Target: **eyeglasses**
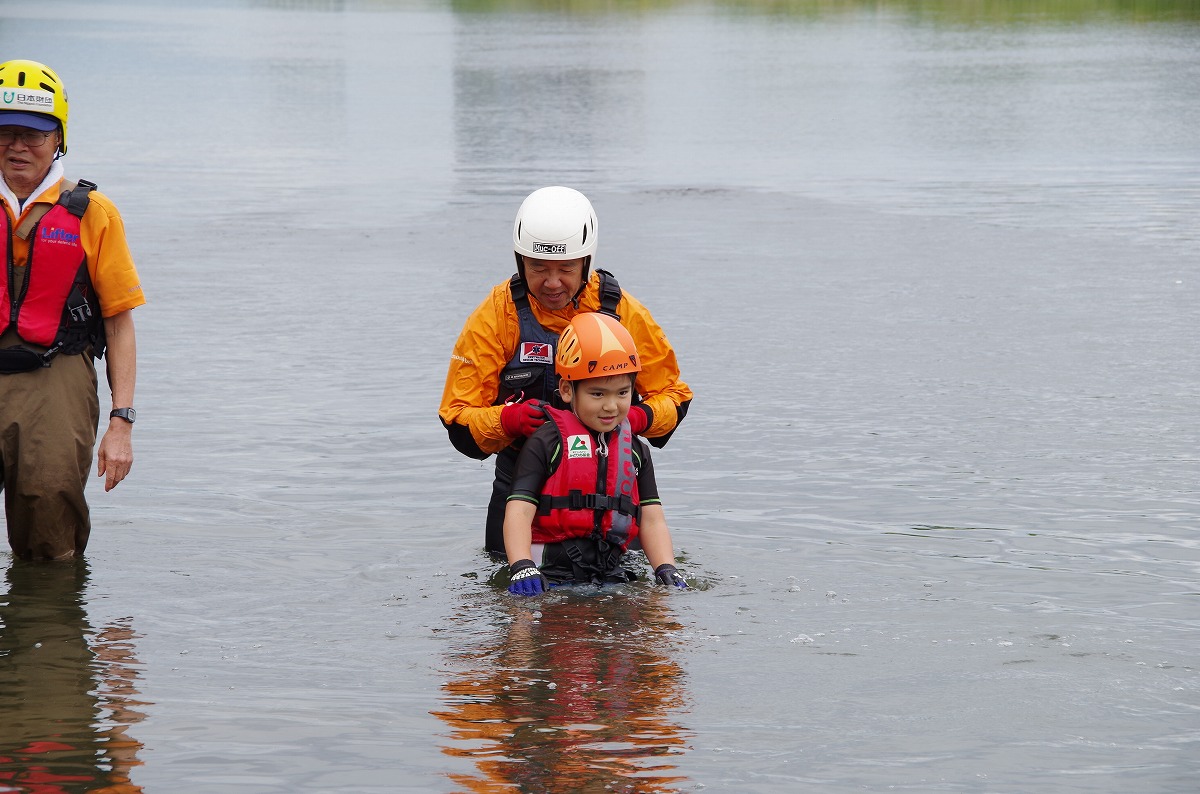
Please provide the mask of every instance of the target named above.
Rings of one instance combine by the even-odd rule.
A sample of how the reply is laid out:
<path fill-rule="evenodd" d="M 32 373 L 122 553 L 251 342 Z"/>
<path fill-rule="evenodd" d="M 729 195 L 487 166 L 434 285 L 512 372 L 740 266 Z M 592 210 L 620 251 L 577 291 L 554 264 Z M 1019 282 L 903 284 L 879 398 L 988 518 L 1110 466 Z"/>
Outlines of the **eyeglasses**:
<path fill-rule="evenodd" d="M 19 139 L 26 147 L 36 147 L 44 144 L 54 131 L 46 132 L 25 128 L 0 128 L 0 146 L 9 146 Z"/>

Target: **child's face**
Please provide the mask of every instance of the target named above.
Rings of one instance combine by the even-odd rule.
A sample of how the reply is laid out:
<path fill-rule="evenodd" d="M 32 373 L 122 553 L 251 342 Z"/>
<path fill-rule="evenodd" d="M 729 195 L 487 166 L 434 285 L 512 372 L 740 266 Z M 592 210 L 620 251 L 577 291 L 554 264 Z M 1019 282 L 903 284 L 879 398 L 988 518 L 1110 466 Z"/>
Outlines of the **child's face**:
<path fill-rule="evenodd" d="M 576 414 L 585 426 L 596 432 L 607 432 L 615 429 L 627 416 L 632 400 L 632 378 L 628 375 L 617 375 L 607 377 L 591 378 L 575 382 L 559 381 L 560 395 L 566 403 L 571 404 Z"/>

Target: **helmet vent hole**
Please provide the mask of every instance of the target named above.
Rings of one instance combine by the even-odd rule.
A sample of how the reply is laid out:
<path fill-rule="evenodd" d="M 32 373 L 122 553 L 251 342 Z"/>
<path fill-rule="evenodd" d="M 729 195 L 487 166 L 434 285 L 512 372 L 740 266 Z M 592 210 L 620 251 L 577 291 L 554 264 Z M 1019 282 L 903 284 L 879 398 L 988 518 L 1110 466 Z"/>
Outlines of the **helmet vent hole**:
<path fill-rule="evenodd" d="M 587 225 L 585 224 L 582 231 L 582 239 L 581 244 L 586 244 L 587 239 L 588 231 Z"/>
<path fill-rule="evenodd" d="M 26 75 L 23 71 L 18 73 L 18 86 L 24 86 L 25 84 Z"/>

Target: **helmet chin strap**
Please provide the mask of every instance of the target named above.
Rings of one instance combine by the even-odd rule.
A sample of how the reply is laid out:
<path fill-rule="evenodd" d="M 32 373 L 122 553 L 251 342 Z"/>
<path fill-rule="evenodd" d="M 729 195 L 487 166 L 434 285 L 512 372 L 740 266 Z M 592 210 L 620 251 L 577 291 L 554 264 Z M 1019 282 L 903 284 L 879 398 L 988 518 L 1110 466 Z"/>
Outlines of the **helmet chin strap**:
<path fill-rule="evenodd" d="M 587 287 L 590 277 L 591 255 L 585 257 L 585 262 L 583 266 L 582 273 L 581 283 L 577 292 L 573 297 L 571 301 L 574 309 L 578 311 L 580 307 L 580 300 Z"/>

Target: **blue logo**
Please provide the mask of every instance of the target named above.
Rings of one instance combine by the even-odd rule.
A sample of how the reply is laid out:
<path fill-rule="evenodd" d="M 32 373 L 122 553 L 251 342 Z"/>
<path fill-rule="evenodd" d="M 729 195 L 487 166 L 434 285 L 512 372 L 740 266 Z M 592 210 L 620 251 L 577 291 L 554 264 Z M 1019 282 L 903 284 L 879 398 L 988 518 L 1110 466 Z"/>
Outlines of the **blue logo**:
<path fill-rule="evenodd" d="M 77 245 L 80 239 L 80 235 L 69 232 L 63 229 L 55 228 L 42 228 L 40 237 L 43 242 L 50 243 L 72 245 Z"/>

